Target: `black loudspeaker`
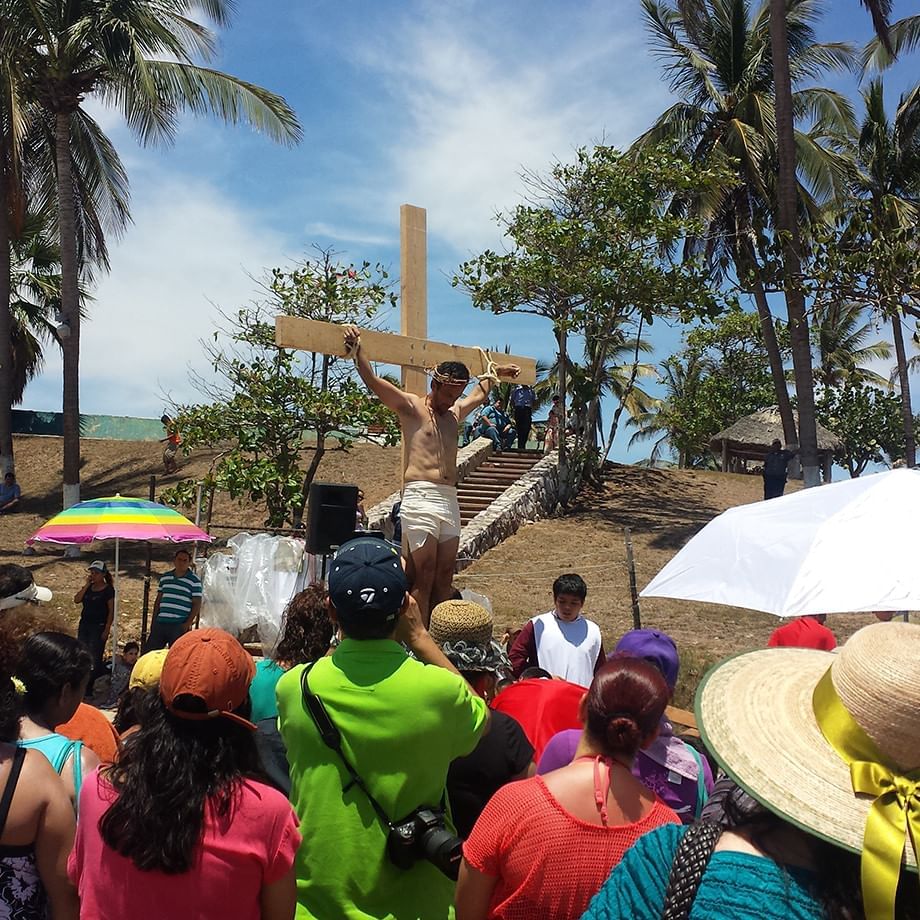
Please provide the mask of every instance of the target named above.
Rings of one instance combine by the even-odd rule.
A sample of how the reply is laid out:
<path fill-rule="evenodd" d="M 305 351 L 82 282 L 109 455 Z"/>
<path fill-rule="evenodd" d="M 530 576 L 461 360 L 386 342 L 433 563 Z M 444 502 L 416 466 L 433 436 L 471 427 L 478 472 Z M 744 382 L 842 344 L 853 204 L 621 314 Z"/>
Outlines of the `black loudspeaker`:
<path fill-rule="evenodd" d="M 306 549 L 310 553 L 318 555 L 328 555 L 351 538 L 355 530 L 357 513 L 358 489 L 357 485 L 313 482 L 310 487 L 308 500 Z"/>

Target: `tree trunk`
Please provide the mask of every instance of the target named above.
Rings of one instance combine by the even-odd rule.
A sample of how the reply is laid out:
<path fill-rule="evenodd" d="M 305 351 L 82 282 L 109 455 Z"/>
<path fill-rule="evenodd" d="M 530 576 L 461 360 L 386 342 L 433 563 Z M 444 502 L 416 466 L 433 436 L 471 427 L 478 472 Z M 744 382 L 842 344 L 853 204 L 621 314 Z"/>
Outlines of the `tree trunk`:
<path fill-rule="evenodd" d="M 638 362 L 644 318 L 640 316 L 636 337 L 636 346 L 634 350 L 633 361 L 630 376 L 622 397 L 614 413 L 601 461 L 601 467 L 609 456 L 617 432 L 620 419 L 626 403 L 632 394 L 638 370 Z"/>
<path fill-rule="evenodd" d="M 896 354 L 904 434 L 905 460 L 907 466 L 913 468 L 916 464 L 916 450 L 914 428 L 914 422 L 911 405 L 909 375 L 900 313 L 898 310 L 891 318 L 892 330 Z"/>
<path fill-rule="evenodd" d="M 787 385 L 785 371 L 777 338 L 774 320 L 763 283 L 762 275 L 757 256 L 750 241 L 745 239 L 742 244 L 745 259 L 751 272 L 753 281 L 753 294 L 759 317 L 763 339 L 768 355 L 777 404 L 782 423 L 785 442 L 791 446 L 798 446 L 798 436 Z"/>
<path fill-rule="evenodd" d="M 563 329 L 557 329 L 559 376 L 559 383 L 558 390 L 560 410 L 557 420 L 557 446 L 559 462 L 560 502 L 563 508 L 567 508 L 571 490 L 568 452 L 566 432 L 567 416 L 566 406 L 567 388 L 566 384 L 567 368 L 567 331 Z"/>
<path fill-rule="evenodd" d="M 8 188 L 8 175 L 6 151 L 6 137 L 0 133 L 0 342 L 2 346 L 0 353 L 0 476 L 11 470 L 14 465 L 12 434 L 12 393 L 13 387 L 11 293 L 11 231 Z"/>
<path fill-rule="evenodd" d="M 777 226 L 782 241 L 785 297 L 788 315 L 798 408 L 800 460 L 803 468 L 805 487 L 820 485 L 810 338 L 801 281 L 801 251 L 797 220 L 796 158 L 788 52 L 785 0 L 770 0 L 770 33 L 775 85 L 777 146 L 778 155 Z"/>
<path fill-rule="evenodd" d="M 55 151 L 57 174 L 58 217 L 60 240 L 61 286 L 61 312 L 63 322 L 69 325 L 69 335 L 62 338 L 63 372 L 63 507 L 67 508 L 80 500 L 80 417 L 79 384 L 80 321 L 78 279 L 79 268 L 78 263 L 75 212 L 75 194 L 70 147 L 70 112 L 55 113 Z"/>
<path fill-rule="evenodd" d="M 316 446 L 313 458 L 305 474 L 302 486 L 302 500 L 294 512 L 293 528 L 301 528 L 308 500 L 309 490 L 325 452 L 325 430 L 316 429 Z M 321 389 L 324 393 L 328 388 L 328 376 L 330 360 L 329 355 L 323 355 L 322 366 Z M 314 365 L 313 376 L 315 380 L 315 369 L 316 353 L 313 357 Z"/>

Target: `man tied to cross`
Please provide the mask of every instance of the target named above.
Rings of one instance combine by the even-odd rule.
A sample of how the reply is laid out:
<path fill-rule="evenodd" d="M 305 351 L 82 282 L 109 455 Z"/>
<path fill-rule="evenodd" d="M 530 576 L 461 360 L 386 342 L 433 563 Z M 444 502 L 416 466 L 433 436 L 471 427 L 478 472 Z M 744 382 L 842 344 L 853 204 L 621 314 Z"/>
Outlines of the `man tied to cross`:
<path fill-rule="evenodd" d="M 442 362 L 433 372 L 430 392 L 423 397 L 408 393 L 376 375 L 360 346 L 360 328 L 348 325 L 344 333 L 345 345 L 363 381 L 385 406 L 397 413 L 405 449 L 402 504 L 400 510 L 407 577 L 426 626 L 433 607 L 450 596 L 461 527 L 457 493 L 457 458 L 459 425 L 467 415 L 487 400 L 493 382 L 500 377 L 516 378 L 521 372 L 517 364 L 491 365 L 468 396 L 462 396 L 470 380 L 470 370 L 461 362 Z"/>

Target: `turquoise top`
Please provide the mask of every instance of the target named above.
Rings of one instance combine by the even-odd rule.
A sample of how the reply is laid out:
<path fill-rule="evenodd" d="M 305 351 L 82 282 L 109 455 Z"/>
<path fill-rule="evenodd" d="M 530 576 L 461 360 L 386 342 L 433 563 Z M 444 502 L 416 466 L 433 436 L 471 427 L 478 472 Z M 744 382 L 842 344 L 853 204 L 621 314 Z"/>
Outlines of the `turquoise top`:
<path fill-rule="evenodd" d="M 768 858 L 738 852 L 722 851 L 713 854 L 707 867 L 689 915 L 690 920 L 822 920 L 824 913 L 820 904 L 805 888 L 813 874 L 805 870 L 780 865 Z M 640 838 L 613 870 L 607 881 L 592 901 L 581 920 L 660 920 L 672 861 L 680 840 L 687 828 L 679 825 L 665 825 Z"/>
<path fill-rule="evenodd" d="M 264 719 L 277 717 L 278 713 L 276 697 L 276 686 L 280 678 L 285 672 L 273 659 L 263 658 L 256 661 L 256 673 L 250 685 L 249 693 L 251 704 L 251 721 L 256 722 Z"/>
<path fill-rule="evenodd" d="M 73 776 L 75 791 L 74 807 L 77 811 L 82 780 L 82 742 L 73 740 L 58 733 L 54 732 L 35 738 L 18 740 L 17 745 L 22 748 L 40 751 L 50 763 L 54 770 L 60 775 L 69 757 L 73 754 Z"/>

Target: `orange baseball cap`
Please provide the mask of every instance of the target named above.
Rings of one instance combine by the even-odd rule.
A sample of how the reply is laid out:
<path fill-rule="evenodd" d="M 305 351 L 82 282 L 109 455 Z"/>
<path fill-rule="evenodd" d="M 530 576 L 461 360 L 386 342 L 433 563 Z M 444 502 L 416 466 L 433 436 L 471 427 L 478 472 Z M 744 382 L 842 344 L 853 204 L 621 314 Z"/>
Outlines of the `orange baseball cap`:
<path fill-rule="evenodd" d="M 160 695 L 169 712 L 179 718 L 195 721 L 221 717 L 234 721 L 255 732 L 256 725 L 234 713 L 246 700 L 256 670 L 252 657 L 232 635 L 214 627 L 185 632 L 169 649 L 160 678 Z M 174 704 L 182 696 L 196 698 L 204 704 L 204 711 L 192 711 Z"/>

